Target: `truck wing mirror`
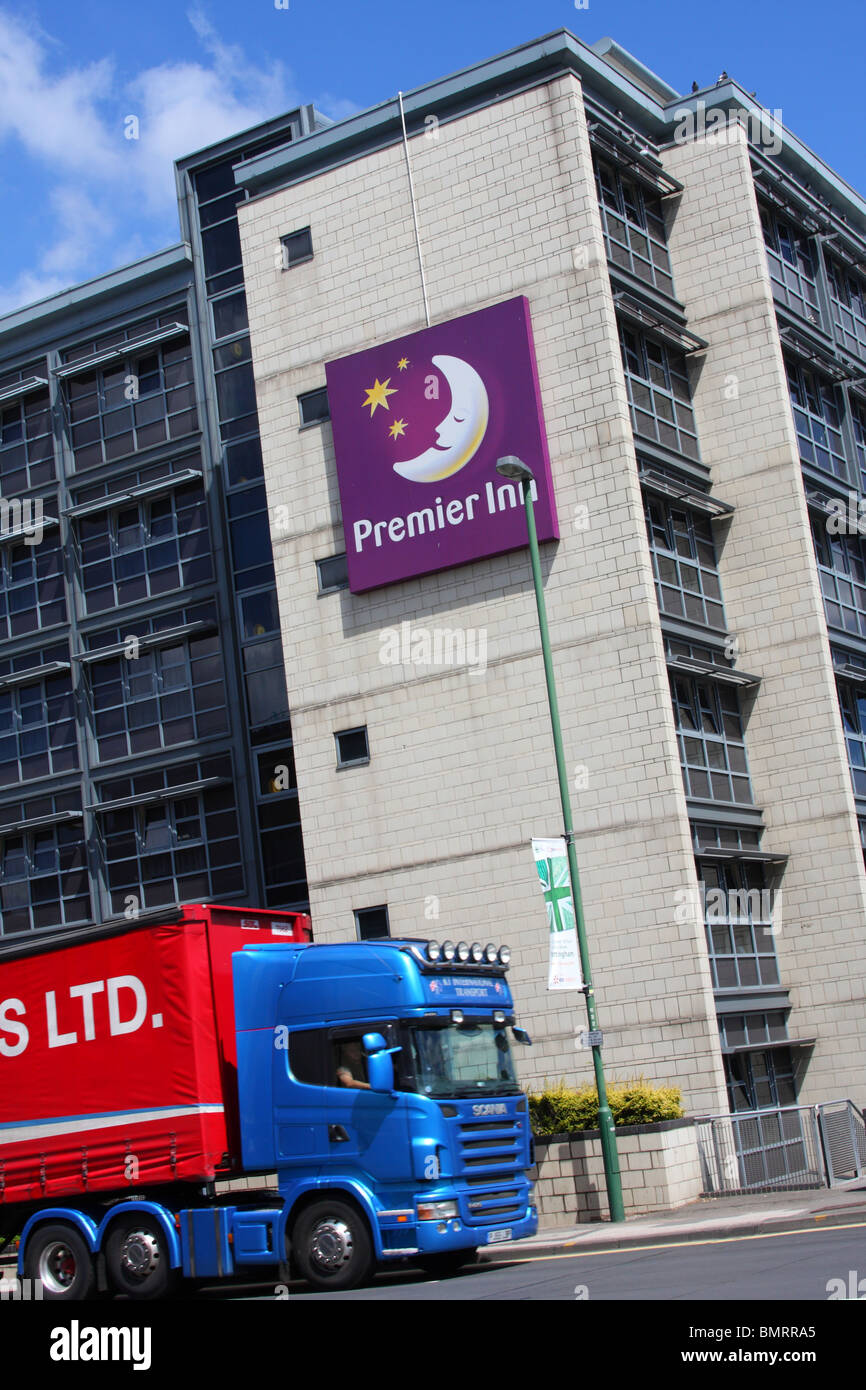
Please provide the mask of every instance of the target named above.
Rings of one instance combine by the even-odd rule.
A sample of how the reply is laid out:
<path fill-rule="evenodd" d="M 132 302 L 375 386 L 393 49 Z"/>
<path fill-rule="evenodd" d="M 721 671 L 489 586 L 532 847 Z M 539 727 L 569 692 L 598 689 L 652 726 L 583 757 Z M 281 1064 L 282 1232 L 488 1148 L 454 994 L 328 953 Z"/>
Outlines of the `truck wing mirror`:
<path fill-rule="evenodd" d="M 524 1029 L 520 1027 L 513 1027 L 512 1030 L 515 1040 L 525 1045 L 532 1045 L 532 1040 L 528 1032 Z"/>

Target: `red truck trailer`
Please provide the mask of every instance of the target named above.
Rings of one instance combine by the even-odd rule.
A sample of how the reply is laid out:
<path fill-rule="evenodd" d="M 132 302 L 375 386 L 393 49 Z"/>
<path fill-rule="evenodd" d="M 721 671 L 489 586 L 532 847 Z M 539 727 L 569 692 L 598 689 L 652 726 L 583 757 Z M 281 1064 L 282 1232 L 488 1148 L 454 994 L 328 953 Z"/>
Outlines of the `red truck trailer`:
<path fill-rule="evenodd" d="M 302 914 L 232 907 L 187 905 L 162 918 L 81 929 L 0 946 L 0 1236 L 15 1233 L 16 1209 L 89 1193 L 126 1192 L 149 1184 L 205 1183 L 240 1169 L 241 1155 L 237 1108 L 235 1031 L 231 953 L 264 941 L 311 941 L 310 919 Z"/>

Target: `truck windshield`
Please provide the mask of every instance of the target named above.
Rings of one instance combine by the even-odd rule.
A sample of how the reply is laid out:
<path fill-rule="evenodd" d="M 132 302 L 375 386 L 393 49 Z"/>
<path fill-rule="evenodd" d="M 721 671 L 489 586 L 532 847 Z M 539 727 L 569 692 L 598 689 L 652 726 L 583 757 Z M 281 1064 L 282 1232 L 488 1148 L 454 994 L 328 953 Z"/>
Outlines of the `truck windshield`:
<path fill-rule="evenodd" d="M 504 1026 L 475 1021 L 444 1027 L 427 1027 L 410 1025 L 411 1055 L 416 1090 L 433 1097 L 449 1097 L 475 1095 L 481 1093 L 511 1094 L 519 1091 L 508 1035 Z"/>

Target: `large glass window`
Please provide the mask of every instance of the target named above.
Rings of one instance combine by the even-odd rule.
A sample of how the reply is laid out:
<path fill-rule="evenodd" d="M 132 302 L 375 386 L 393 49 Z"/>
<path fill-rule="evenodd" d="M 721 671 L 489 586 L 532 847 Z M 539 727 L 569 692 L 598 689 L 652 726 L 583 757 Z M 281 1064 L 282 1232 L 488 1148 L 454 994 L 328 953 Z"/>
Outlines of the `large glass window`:
<path fill-rule="evenodd" d="M 67 622 L 67 608 L 64 584 L 63 555 L 56 528 L 48 533 L 38 545 L 0 545 L 0 640 L 21 636 Z"/>
<path fill-rule="evenodd" d="M 90 666 L 90 683 L 94 728 L 100 761 L 129 756 L 225 733 L 228 727 L 222 657 L 219 636 L 214 634 L 164 648 L 140 652 L 136 658 L 120 655 Z"/>
<path fill-rule="evenodd" d="M 812 516 L 812 529 L 827 622 L 830 626 L 866 637 L 866 549 L 860 536 L 851 534 L 830 534 L 827 530 L 825 517 Z"/>
<path fill-rule="evenodd" d="M 47 388 L 42 388 L 0 408 L 0 481 L 4 495 L 10 497 L 53 480 L 55 476 L 54 449 L 49 394 Z"/>
<path fill-rule="evenodd" d="M 702 893 L 705 927 L 714 989 L 744 988 L 778 984 L 779 980 L 772 921 L 773 896 L 766 884 L 765 872 L 762 864 L 698 860 L 698 872 Z"/>
<path fill-rule="evenodd" d="M 645 498 L 645 513 L 660 612 L 664 615 L 685 618 L 694 622 L 721 629 L 726 627 L 711 524 L 707 518 L 648 494 Z"/>
<path fill-rule="evenodd" d="M 805 462 L 843 479 L 848 475 L 841 426 L 841 412 L 836 388 L 828 381 L 799 363 L 788 361 L 786 365 L 791 399 L 801 459 Z"/>
<path fill-rule="evenodd" d="M 641 279 L 673 297 L 673 283 L 660 198 L 636 181 L 625 176 L 615 167 L 595 159 L 596 186 L 603 231 L 608 257 L 614 265 L 623 267 Z"/>
<path fill-rule="evenodd" d="M 809 320 L 820 321 L 820 315 L 814 256 L 809 237 L 778 213 L 762 205 L 760 211 L 769 268 L 775 296 L 785 305 Z"/>
<path fill-rule="evenodd" d="M 686 794 L 695 798 L 719 800 L 724 802 L 753 803 L 738 698 L 735 688 L 671 673 L 670 679 L 682 769 Z"/>
<path fill-rule="evenodd" d="M 213 577 L 205 499 L 200 482 L 182 486 L 167 496 L 145 499 L 79 519 L 78 526 L 82 584 L 89 614 L 200 583 Z"/>
<path fill-rule="evenodd" d="M 75 714 L 70 676 L 67 671 L 28 684 L 0 690 L 0 785 L 7 786 L 77 769 L 78 765 Z"/>
<path fill-rule="evenodd" d="M 198 428 L 190 341 L 186 340 L 159 344 L 70 378 L 66 384 L 71 441 L 77 469 L 86 469 L 130 455 L 136 451 L 185 436 Z"/>
<path fill-rule="evenodd" d="M 130 897 L 142 910 L 174 903 L 220 900 L 237 895 L 244 888 L 234 791 L 231 786 L 217 786 L 188 795 L 100 813 L 102 839 L 113 913 L 124 913 Z"/>
<path fill-rule="evenodd" d="M 621 349 L 634 431 L 641 436 L 694 459 L 698 457 L 697 435 L 684 354 L 630 327 L 620 325 Z"/>
<path fill-rule="evenodd" d="M 848 351 L 866 357 L 866 281 L 831 256 L 826 256 L 827 277 L 833 320 L 837 338 Z"/>
<path fill-rule="evenodd" d="M 518 1092 L 518 1085 L 506 1026 L 475 1022 L 443 1027 L 423 1027 L 410 1025 L 411 1055 L 417 1090 L 433 1097 L 474 1096 L 489 1091 L 499 1094 Z"/>
<path fill-rule="evenodd" d="M 74 924 L 90 920 L 91 912 L 85 846 L 80 822 L 44 827 L 0 837 L 0 928 L 3 934 Z"/>
<path fill-rule="evenodd" d="M 866 688 L 852 685 L 840 679 L 838 683 L 840 706 L 854 791 L 857 796 L 866 798 Z"/>

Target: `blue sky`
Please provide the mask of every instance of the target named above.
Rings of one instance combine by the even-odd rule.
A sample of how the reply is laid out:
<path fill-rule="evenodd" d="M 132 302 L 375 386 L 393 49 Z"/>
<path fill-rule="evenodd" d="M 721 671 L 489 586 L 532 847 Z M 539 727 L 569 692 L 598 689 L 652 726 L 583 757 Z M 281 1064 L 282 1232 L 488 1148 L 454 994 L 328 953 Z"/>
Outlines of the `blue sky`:
<path fill-rule="evenodd" d="M 67 0 L 66 4 L 0 2 L 0 203 L 4 212 L 0 275 L 0 314 L 178 240 L 172 159 L 309 100 L 335 119 L 564 26 L 589 43 L 609 34 L 680 91 L 711 84 L 724 69 L 771 110 L 781 108 L 783 122 L 861 192 L 866 193 L 863 60 L 866 14 L 862 0 L 772 0 L 771 4 L 742 0 L 691 8 L 657 0 L 592 0 L 581 10 L 570 0 L 306 0 L 159 0 Z M 124 140 L 124 120 L 139 117 L 140 139 Z"/>

